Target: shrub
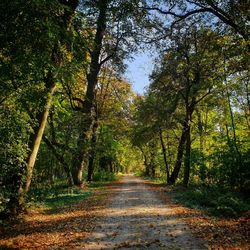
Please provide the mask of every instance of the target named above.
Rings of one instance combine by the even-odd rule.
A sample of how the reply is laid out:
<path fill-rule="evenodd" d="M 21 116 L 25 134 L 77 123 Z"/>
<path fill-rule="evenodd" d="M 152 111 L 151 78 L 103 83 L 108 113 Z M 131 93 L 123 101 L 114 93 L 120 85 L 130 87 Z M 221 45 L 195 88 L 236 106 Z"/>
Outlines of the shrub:
<path fill-rule="evenodd" d="M 116 180 L 116 175 L 114 173 L 102 170 L 101 171 L 95 172 L 93 176 L 93 181 L 112 181 Z"/>
<path fill-rule="evenodd" d="M 230 192 L 226 190 L 221 189 L 218 187 L 194 187 L 184 190 L 185 189 L 180 190 L 176 189 L 174 191 L 174 196 L 177 201 L 183 203 L 188 206 L 201 209 L 206 211 L 213 215 L 227 217 L 237 217 L 246 211 L 250 209 L 249 199 L 248 201 L 243 195 L 239 193 Z"/>

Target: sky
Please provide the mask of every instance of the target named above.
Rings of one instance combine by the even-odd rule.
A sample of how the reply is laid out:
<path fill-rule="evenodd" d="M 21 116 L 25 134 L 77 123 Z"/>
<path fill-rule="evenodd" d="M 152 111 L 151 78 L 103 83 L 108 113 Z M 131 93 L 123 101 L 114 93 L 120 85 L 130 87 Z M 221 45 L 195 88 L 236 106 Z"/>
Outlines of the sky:
<path fill-rule="evenodd" d="M 134 56 L 134 60 L 132 61 L 127 61 L 126 64 L 128 65 L 127 70 L 125 74 L 125 77 L 132 85 L 133 90 L 137 93 L 141 94 L 145 91 L 145 87 L 147 87 L 148 86 L 150 82 L 149 77 L 154 67 L 154 57 L 148 53 L 144 52 L 142 52 L 135 55 Z"/>

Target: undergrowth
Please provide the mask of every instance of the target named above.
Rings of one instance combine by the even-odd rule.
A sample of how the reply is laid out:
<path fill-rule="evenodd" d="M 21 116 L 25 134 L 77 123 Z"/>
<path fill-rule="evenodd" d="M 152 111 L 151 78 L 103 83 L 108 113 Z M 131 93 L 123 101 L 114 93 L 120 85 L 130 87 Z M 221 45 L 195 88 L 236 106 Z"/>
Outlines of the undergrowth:
<path fill-rule="evenodd" d="M 181 188 L 177 186 L 172 188 L 170 192 L 173 196 L 176 201 L 181 203 L 189 207 L 196 208 L 206 211 L 209 214 L 220 217 L 229 217 L 236 218 L 242 215 L 242 214 L 250 209 L 250 202 L 249 198 L 238 192 L 233 192 L 229 190 L 226 190 L 216 186 L 212 187 L 194 186 L 187 188 Z"/>
<path fill-rule="evenodd" d="M 187 188 L 180 185 L 173 186 L 168 186 L 167 193 L 171 195 L 174 200 L 188 207 L 195 208 L 205 211 L 208 214 L 219 217 L 234 218 L 238 218 L 244 213 L 250 210 L 250 198 L 243 194 L 239 192 L 230 190 L 217 185 L 211 186 L 191 185 Z M 143 177 L 144 179 L 152 181 L 156 184 L 163 184 L 166 182 L 161 178 L 157 178 Z"/>
<path fill-rule="evenodd" d="M 63 184 L 59 185 L 57 185 L 50 187 L 37 188 L 32 190 L 31 191 L 29 195 L 29 203 L 30 207 L 41 207 L 45 209 L 54 210 L 58 208 L 61 208 L 81 201 L 85 199 L 91 195 L 91 191 L 75 187 L 70 187 L 70 188 Z"/>
<path fill-rule="evenodd" d="M 93 190 L 102 188 L 108 183 L 117 179 L 117 176 L 113 173 L 108 172 L 104 171 L 100 171 L 95 173 L 94 172 L 93 181 L 86 184 L 86 188 L 72 187 L 68 187 L 68 184 L 66 182 L 58 181 L 52 184 L 47 184 L 46 186 L 36 185 L 30 190 L 28 198 L 29 202 L 29 206 L 34 208 L 39 207 L 45 209 L 53 210 L 67 206 L 81 201 L 85 199 L 91 195 Z"/>
<path fill-rule="evenodd" d="M 100 181 L 102 182 L 113 181 L 117 180 L 117 177 L 115 173 L 110 172 L 101 170 L 102 171 L 95 172 L 93 176 L 93 181 L 96 182 L 100 182 Z"/>

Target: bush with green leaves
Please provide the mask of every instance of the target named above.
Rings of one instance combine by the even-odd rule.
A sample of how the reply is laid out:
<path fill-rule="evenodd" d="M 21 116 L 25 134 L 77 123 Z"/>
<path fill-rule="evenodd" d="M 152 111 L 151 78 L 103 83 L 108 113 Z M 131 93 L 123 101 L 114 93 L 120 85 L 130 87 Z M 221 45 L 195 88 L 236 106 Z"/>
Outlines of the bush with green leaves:
<path fill-rule="evenodd" d="M 240 193 L 236 192 L 231 192 L 227 190 L 217 186 L 205 187 L 194 186 L 187 189 L 181 189 L 175 188 L 173 193 L 176 200 L 190 207 L 201 209 L 213 215 L 225 217 L 237 217 L 250 209 L 250 200 Z"/>
<path fill-rule="evenodd" d="M 95 172 L 93 177 L 93 181 L 112 181 L 116 180 L 116 175 L 113 173 L 108 171 L 100 170 L 96 172 Z"/>
<path fill-rule="evenodd" d="M 0 111 L 0 135 L 1 139 L 0 142 L 0 164 L 1 168 L 0 175 L 0 214 L 4 211 L 7 213 L 14 212 L 16 211 L 10 211 L 13 209 L 13 205 L 18 202 L 18 196 L 17 198 L 19 188 L 22 182 L 25 169 L 25 161 L 27 156 L 28 150 L 28 135 L 30 128 L 28 123 L 29 119 L 25 114 L 20 111 L 13 109 L 5 109 Z"/>

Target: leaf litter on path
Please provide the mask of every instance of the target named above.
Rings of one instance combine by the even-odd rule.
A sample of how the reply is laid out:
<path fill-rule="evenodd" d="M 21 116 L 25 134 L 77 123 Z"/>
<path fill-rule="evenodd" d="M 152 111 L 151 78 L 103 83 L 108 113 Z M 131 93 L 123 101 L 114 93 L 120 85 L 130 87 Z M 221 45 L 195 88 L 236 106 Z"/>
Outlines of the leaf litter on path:
<path fill-rule="evenodd" d="M 111 184 L 108 188 L 94 192 L 94 194 L 81 202 L 68 208 L 52 213 L 33 212 L 26 215 L 22 223 L 16 223 L 5 229 L 0 229 L 0 249 L 63 249 L 146 249 L 168 249 L 175 250 L 180 249 L 241 250 L 245 250 L 249 249 L 249 214 L 237 220 L 220 219 L 208 216 L 197 210 L 188 208 L 174 202 L 169 196 L 164 188 L 131 176 L 126 176 L 122 181 Z"/>

